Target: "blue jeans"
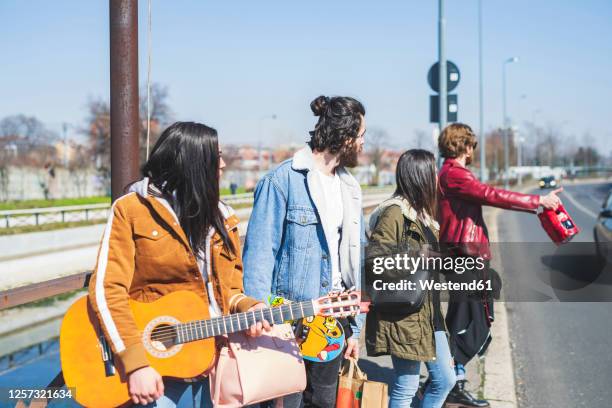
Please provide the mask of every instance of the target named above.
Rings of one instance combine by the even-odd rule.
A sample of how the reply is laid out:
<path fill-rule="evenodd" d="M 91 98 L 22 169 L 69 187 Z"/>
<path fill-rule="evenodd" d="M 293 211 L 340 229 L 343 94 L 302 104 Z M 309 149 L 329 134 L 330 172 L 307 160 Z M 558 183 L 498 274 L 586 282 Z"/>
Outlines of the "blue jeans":
<path fill-rule="evenodd" d="M 442 407 L 448 394 L 454 386 L 456 381 L 455 372 L 447 338 L 444 331 L 435 331 L 436 351 L 436 360 L 425 363 L 429 373 L 430 382 L 426 389 L 422 400 L 418 406 L 422 408 L 438 408 Z M 419 387 L 420 369 L 421 361 L 403 359 L 398 357 L 392 356 L 392 361 L 396 376 L 395 382 L 392 388 L 390 397 L 389 408 L 401 408 L 410 407 L 413 399 Z"/>
<path fill-rule="evenodd" d="M 207 377 L 204 380 L 193 383 L 169 380 L 164 380 L 164 395 L 159 399 L 154 402 L 144 406 L 146 408 L 173 408 L 180 407 L 209 408 L 213 407 L 211 399 L 209 387 L 209 381 Z M 191 388 L 191 394 L 182 398 L 189 388 Z"/>
<path fill-rule="evenodd" d="M 457 381 L 464 380 L 466 376 L 466 370 L 464 365 L 457 363 L 455 365 L 455 371 L 457 379 Z"/>

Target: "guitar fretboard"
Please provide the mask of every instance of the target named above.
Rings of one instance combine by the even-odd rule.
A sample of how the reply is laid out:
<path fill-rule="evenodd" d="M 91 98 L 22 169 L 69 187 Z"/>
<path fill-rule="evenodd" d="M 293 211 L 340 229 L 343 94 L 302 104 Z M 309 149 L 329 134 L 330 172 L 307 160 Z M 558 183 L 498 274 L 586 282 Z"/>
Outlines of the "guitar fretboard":
<path fill-rule="evenodd" d="M 184 343 L 236 332 L 246 330 L 254 324 L 260 321 L 265 320 L 273 324 L 281 324 L 288 320 L 292 320 L 314 315 L 315 313 L 312 301 L 285 304 L 270 308 L 265 308 L 204 320 L 199 320 L 175 325 L 177 343 Z"/>

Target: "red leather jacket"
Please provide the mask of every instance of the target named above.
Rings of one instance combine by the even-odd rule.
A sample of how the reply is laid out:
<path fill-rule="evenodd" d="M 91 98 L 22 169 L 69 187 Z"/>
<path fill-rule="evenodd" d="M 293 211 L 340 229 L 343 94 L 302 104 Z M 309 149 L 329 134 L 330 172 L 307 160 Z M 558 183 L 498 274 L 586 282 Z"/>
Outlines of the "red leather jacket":
<path fill-rule="evenodd" d="M 531 212 L 536 212 L 539 205 L 539 196 L 518 193 L 496 188 L 480 182 L 471 171 L 464 167 L 454 159 L 446 159 L 439 173 L 439 193 L 438 220 L 440 224 L 440 242 L 446 244 L 457 247 L 458 252 L 463 255 L 480 256 L 486 259 L 490 259 L 490 253 L 488 233 L 482 214 L 482 206 L 486 205 L 513 210 Z"/>

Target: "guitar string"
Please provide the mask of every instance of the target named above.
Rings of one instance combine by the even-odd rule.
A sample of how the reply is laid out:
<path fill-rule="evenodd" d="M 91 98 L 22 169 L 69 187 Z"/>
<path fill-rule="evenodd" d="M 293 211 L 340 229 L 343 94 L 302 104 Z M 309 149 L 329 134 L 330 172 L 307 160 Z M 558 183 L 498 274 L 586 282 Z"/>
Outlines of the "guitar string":
<path fill-rule="evenodd" d="M 243 314 L 248 325 L 249 321 L 248 313 L 253 313 L 251 312 L 242 312 L 244 313 L 228 315 L 211 319 L 176 324 L 165 328 L 156 330 L 152 335 L 157 339 L 162 337 L 162 335 L 168 334 L 171 338 L 176 334 L 178 330 L 184 328 L 190 331 L 204 329 L 208 330 L 208 325 L 214 329 L 215 325 L 219 327 L 224 320 L 224 329 L 227 322 L 235 319 L 238 326 L 240 327 L 241 323 L 240 315 Z M 334 314 L 354 314 L 356 311 L 354 306 L 343 306 L 339 307 L 332 307 L 335 309 L 342 309 L 342 310 L 334 312 Z M 263 311 L 270 311 L 270 316 L 273 321 L 274 319 L 274 308 L 268 308 Z M 293 309 L 296 307 L 292 306 L 289 309 Z M 292 305 L 299 306 L 299 304 L 292 304 Z M 182 328 L 178 325 L 185 325 Z M 193 327 L 189 327 L 190 323 Z M 308 312 L 306 315 L 310 315 Z"/>
<path fill-rule="evenodd" d="M 205 337 L 203 338 L 208 338 L 216 336 L 214 333 L 216 322 L 216 327 L 220 328 L 220 321 L 213 322 L 213 318 L 208 320 L 190 322 L 195 326 L 191 327 L 184 326 L 188 332 L 182 334 L 186 335 L 187 338 L 189 334 L 193 335 L 190 337 L 197 337 L 199 330 L 205 329 L 208 334 L 208 327 L 206 322 L 211 322 L 209 327 L 213 329 L 213 335 Z M 178 325 L 175 325 L 155 332 L 151 335 L 151 339 L 155 341 L 161 341 L 173 339 L 180 335 Z M 238 314 L 231 315 L 228 315 L 214 319 L 226 320 L 232 316 L 238 316 Z M 353 307 L 355 306 L 343 306 L 350 310 L 343 310 L 343 312 L 354 312 Z M 181 323 L 179 324 L 187 325 L 191 323 Z M 236 318 L 238 324 L 240 324 L 240 320 Z M 196 336 L 193 336 L 194 328 Z M 295 306 L 300 304 L 291 304 Z M 269 308 L 265 310 L 274 310 Z M 271 319 L 274 319 L 273 314 Z M 248 313 L 247 311 L 242 313 Z M 249 328 L 241 330 L 247 330 Z"/>
<path fill-rule="evenodd" d="M 245 315 L 248 324 L 248 313 L 252 313 L 253 311 L 249 312 L 244 312 L 236 314 L 232 314 L 209 319 L 189 322 L 172 325 L 166 328 L 155 331 L 156 334 L 165 333 L 171 333 L 176 332 L 177 325 L 184 324 L 199 324 L 198 328 L 203 326 L 202 324 L 206 325 L 206 322 L 211 322 L 211 326 L 216 323 L 219 326 L 222 321 L 224 324 L 229 320 L 233 319 L 233 316 L 236 316 L 237 323 L 240 324 L 239 314 Z M 279 310 L 286 306 L 289 312 L 293 313 L 293 308 L 297 306 L 301 310 L 303 310 L 303 306 L 313 306 L 311 301 L 304 301 L 304 302 L 284 304 L 279 307 L 272 307 L 258 310 L 271 311 L 271 318 L 274 318 L 273 313 L 274 310 Z M 346 313 L 351 314 L 355 312 L 356 304 L 349 304 L 345 305 L 340 304 L 336 306 L 332 304 L 323 304 L 321 309 L 341 309 L 340 312 L 334 312 L 334 314 L 341 313 Z M 350 302 L 350 299 L 335 299 L 331 302 L 341 302 L 346 301 Z M 283 314 L 281 310 L 281 319 Z"/>
<path fill-rule="evenodd" d="M 212 335 L 208 335 L 204 337 L 200 337 L 197 330 L 195 332 L 192 330 L 188 332 L 183 334 L 183 337 L 188 340 L 181 343 L 186 343 L 192 341 L 201 340 L 209 338 L 215 337 L 223 333 L 215 334 L 214 331 L 214 327 Z M 167 340 L 173 340 L 179 338 L 179 331 L 173 333 L 161 335 L 152 335 L 150 340 L 163 342 Z M 204 326 L 199 328 L 204 330 Z M 208 329 L 206 329 L 206 333 L 208 334 Z M 204 331 L 200 330 L 201 334 Z"/>
<path fill-rule="evenodd" d="M 215 326 L 220 327 L 222 322 L 234 319 L 240 328 L 241 323 L 240 314 L 245 315 L 245 320 L 249 323 L 248 313 L 253 313 L 253 311 L 250 312 L 243 312 L 239 314 L 233 314 L 211 319 L 176 324 L 169 327 L 157 330 L 152 334 L 151 338 L 155 340 L 168 339 L 178 336 L 179 325 L 186 325 L 184 327 L 191 335 L 195 328 L 196 334 L 198 330 L 205 329 L 208 333 L 208 327 L 212 328 L 214 333 Z M 280 308 L 266 308 L 264 312 L 269 310 L 271 314 L 270 317 L 274 321 L 274 310 L 279 310 L 282 319 L 282 313 Z M 290 306 L 288 304 L 288 309 L 294 309 L 301 304 L 295 303 Z M 222 324 L 226 330 L 225 323 Z M 250 326 L 242 330 L 247 330 L 252 324 Z M 255 315 L 256 320 L 259 316 Z M 191 323 L 192 327 L 187 326 Z"/>
<path fill-rule="evenodd" d="M 189 327 L 189 323 L 184 327 L 186 331 L 182 332 L 180 328 L 176 325 L 166 329 L 165 332 L 156 331 L 151 335 L 151 339 L 157 341 L 169 340 L 177 337 L 182 334 L 186 337 L 200 337 L 200 333 L 206 332 L 208 335 L 209 329 L 212 329 L 213 334 L 205 337 L 204 338 L 216 336 L 215 329 L 222 327 L 219 321 L 208 324 L 204 323 L 205 324 L 193 322 L 191 327 Z M 253 325 L 247 320 L 248 327 L 239 331 L 246 330 Z M 240 328 L 241 323 L 242 324 L 238 318 L 236 322 Z M 271 319 L 275 319 L 273 315 Z M 226 329 L 225 325 L 223 329 Z"/>
<path fill-rule="evenodd" d="M 209 319 L 200 320 L 176 324 L 166 328 L 157 330 L 156 329 L 155 333 L 171 332 L 180 324 L 186 325 L 190 324 L 195 324 L 199 325 L 206 324 L 206 322 L 210 322 L 210 324 L 215 325 L 215 324 L 220 325 L 224 319 L 227 322 L 232 319 L 236 319 L 237 323 L 241 324 L 240 316 L 243 315 L 248 322 L 249 318 L 248 314 L 253 314 L 253 310 L 249 312 L 244 312 L 222 316 L 217 317 Z M 274 311 L 279 310 L 282 318 L 283 311 L 282 313 L 281 308 L 267 308 L 262 310 L 265 312 L 271 311 L 271 318 L 274 319 Z M 297 303 L 287 308 L 295 308 L 301 305 Z M 254 315 L 256 319 L 259 318 L 260 313 Z M 287 309 L 284 313 L 288 313 Z"/>
<path fill-rule="evenodd" d="M 248 314 L 253 312 L 242 312 L 242 313 L 223 316 L 211 319 L 182 323 L 155 331 L 152 335 L 152 339 L 157 340 L 166 339 L 170 339 L 178 336 L 179 325 L 194 325 L 191 327 L 183 326 L 193 334 L 193 329 L 198 330 L 205 329 L 208 333 L 208 327 L 206 322 L 210 322 L 210 327 L 214 330 L 215 322 L 218 328 L 223 321 L 225 331 L 227 332 L 225 325 L 229 319 L 232 326 L 231 320 L 236 316 L 236 322 L 240 328 L 241 321 L 239 316 L 242 314 L 245 315 L 245 319 L 249 324 Z M 283 314 L 281 310 L 284 305 L 288 307 L 290 314 L 296 306 L 302 311 L 304 305 L 312 307 L 312 303 L 308 301 L 304 302 L 282 305 L 278 308 L 271 308 L 261 309 L 259 310 L 270 311 L 270 317 L 274 320 L 274 310 L 279 310 L 282 318 Z M 356 305 L 340 305 L 336 306 L 327 304 L 323 304 L 325 309 L 341 309 L 338 313 L 345 313 L 352 314 L 357 311 L 354 310 Z M 337 299 L 331 302 L 338 301 Z M 262 317 L 265 317 L 262 312 Z"/>
<path fill-rule="evenodd" d="M 222 322 L 225 328 L 227 321 L 233 326 L 232 320 L 236 320 L 237 325 L 240 327 L 242 321 L 239 316 L 244 314 L 246 322 L 249 323 L 249 318 L 248 313 L 254 313 L 252 312 L 243 312 L 241 313 L 222 316 L 211 319 L 175 324 L 165 328 L 156 330 L 154 333 L 158 337 L 163 334 L 175 334 L 180 325 L 184 325 L 183 327 L 190 331 L 197 330 L 204 328 L 208 329 L 208 325 L 214 329 L 215 325 L 219 328 Z M 340 316 L 354 314 L 357 312 L 355 305 L 344 305 L 342 306 L 329 306 L 325 309 L 341 309 L 334 312 L 335 315 L 340 314 Z M 270 319 L 275 320 L 274 311 L 278 309 L 282 319 L 283 315 L 281 308 L 268 308 L 263 311 L 270 311 Z M 289 308 L 291 313 L 298 305 L 300 310 L 304 308 L 299 304 L 292 304 Z M 314 315 L 309 313 L 304 314 L 307 315 Z M 257 320 L 258 316 L 254 315 Z M 189 327 L 190 323 L 193 327 Z"/>

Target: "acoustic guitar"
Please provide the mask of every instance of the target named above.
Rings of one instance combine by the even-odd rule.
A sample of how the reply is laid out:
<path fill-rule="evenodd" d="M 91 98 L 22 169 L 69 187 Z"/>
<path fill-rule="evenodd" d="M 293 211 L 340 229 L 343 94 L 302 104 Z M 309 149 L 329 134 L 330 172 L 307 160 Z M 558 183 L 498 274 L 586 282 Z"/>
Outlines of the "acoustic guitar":
<path fill-rule="evenodd" d="M 196 294 L 189 291 L 176 291 L 148 304 L 131 300 L 129 304 L 150 364 L 161 376 L 178 379 L 190 379 L 206 374 L 214 364 L 216 351 L 215 336 L 246 330 L 252 325 L 264 319 L 273 324 L 315 315 L 341 317 L 358 314 L 360 305 L 360 292 L 350 292 L 336 293 L 314 300 L 292 303 L 214 318 L 210 318 L 207 304 Z M 78 403 L 87 407 L 116 407 L 130 402 L 126 374 L 112 352 L 86 296 L 76 301 L 67 311 L 63 320 L 60 333 L 60 358 L 66 386 L 74 389 L 74 398 Z"/>

